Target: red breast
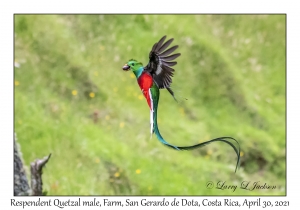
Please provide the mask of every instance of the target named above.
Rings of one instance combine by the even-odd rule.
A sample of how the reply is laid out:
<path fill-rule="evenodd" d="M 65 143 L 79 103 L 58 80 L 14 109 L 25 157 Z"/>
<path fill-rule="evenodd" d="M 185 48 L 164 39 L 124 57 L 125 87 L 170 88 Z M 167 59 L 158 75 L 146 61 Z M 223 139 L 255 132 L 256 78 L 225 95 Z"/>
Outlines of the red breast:
<path fill-rule="evenodd" d="M 144 95 L 151 110 L 152 110 L 151 103 L 151 98 L 149 94 L 149 90 L 152 86 L 153 82 L 153 79 L 151 75 L 146 72 L 145 72 L 143 73 L 142 73 L 140 77 L 139 77 L 137 81 L 139 85 L 141 90 L 142 90 L 143 94 Z"/>

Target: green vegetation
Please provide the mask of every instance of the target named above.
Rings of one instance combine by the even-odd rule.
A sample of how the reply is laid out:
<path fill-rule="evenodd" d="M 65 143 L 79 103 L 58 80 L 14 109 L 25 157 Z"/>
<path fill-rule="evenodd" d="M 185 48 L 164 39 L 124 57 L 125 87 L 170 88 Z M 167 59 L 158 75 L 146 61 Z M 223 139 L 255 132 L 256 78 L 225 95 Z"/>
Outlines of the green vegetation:
<path fill-rule="evenodd" d="M 48 195 L 284 195 L 286 174 L 285 153 L 286 76 L 285 71 L 285 15 L 15 15 L 15 128 L 26 165 L 35 159 L 53 153 L 43 175 L 44 190 L 48 191 Z M 122 72 L 122 65 L 133 57 L 146 65 L 148 61 L 148 54 L 153 44 L 164 35 L 175 38 L 174 44 L 178 44 L 181 55 L 177 60 L 176 72 L 173 81 L 173 89 L 181 101 L 177 104 L 166 90 L 162 90 L 158 114 L 160 131 L 165 139 L 174 145 L 186 146 L 221 136 L 231 136 L 239 140 L 242 149 L 241 166 L 235 175 L 236 157 L 231 147 L 222 143 L 215 143 L 194 151 L 176 151 L 162 145 L 154 136 L 150 140 L 149 125 L 149 109 L 131 72 Z M 249 188 L 256 180 L 262 184 L 275 185 L 276 189 L 234 190 L 206 189 L 207 181 L 226 181 L 226 185 L 240 185 L 242 181 L 251 181 Z"/>

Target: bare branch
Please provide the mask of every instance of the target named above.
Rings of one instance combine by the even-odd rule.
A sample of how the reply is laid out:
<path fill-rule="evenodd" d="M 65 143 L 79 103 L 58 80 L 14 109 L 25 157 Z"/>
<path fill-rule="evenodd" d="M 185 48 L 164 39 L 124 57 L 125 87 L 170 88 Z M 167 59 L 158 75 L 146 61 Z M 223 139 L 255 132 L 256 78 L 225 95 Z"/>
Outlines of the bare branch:
<path fill-rule="evenodd" d="M 43 168 L 46 164 L 50 158 L 51 156 L 51 152 L 49 155 L 40 160 L 41 159 L 38 159 L 34 162 L 31 163 L 31 183 L 32 195 L 39 196 L 40 196 L 43 194 L 42 185 L 43 185 L 42 180 L 42 170 Z"/>
<path fill-rule="evenodd" d="M 39 196 L 43 195 L 42 180 L 42 170 L 43 168 L 49 160 L 51 156 L 51 154 L 50 154 L 42 159 L 38 159 L 33 162 L 30 164 L 31 168 L 31 189 L 30 189 L 23 164 L 21 152 L 19 148 L 19 144 L 17 142 L 16 134 L 15 132 L 14 139 L 14 194 L 15 196 L 22 195 L 34 195 Z"/>

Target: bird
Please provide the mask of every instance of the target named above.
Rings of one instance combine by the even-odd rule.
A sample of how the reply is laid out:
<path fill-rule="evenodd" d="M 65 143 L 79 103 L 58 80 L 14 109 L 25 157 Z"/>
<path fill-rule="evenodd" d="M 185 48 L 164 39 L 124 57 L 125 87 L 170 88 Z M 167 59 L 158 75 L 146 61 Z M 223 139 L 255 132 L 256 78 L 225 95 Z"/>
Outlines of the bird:
<path fill-rule="evenodd" d="M 153 132 L 159 141 L 165 145 L 173 149 L 178 150 L 191 150 L 205 146 L 213 142 L 219 141 L 224 142 L 231 146 L 234 150 L 237 156 L 237 161 L 235 171 L 236 173 L 240 160 L 240 146 L 238 141 L 232 137 L 226 136 L 213 139 L 200 143 L 190 146 L 176 146 L 171 144 L 164 139 L 161 134 L 158 127 L 157 119 L 159 98 L 160 98 L 160 89 L 167 89 L 170 94 L 171 94 L 175 101 L 177 101 L 174 92 L 171 88 L 172 80 L 175 71 L 173 67 L 178 63 L 174 60 L 182 54 L 178 53 L 173 53 L 178 47 L 178 45 L 175 45 L 169 48 L 174 39 L 172 38 L 165 42 L 167 36 L 165 35 L 157 42 L 153 46 L 149 54 L 149 63 L 145 66 L 140 62 L 134 59 L 130 59 L 122 68 L 125 72 L 131 70 L 134 74 L 136 76 L 137 82 L 145 98 L 150 109 L 150 133 L 152 137 Z M 237 143 L 238 147 L 231 142 L 232 141 Z"/>

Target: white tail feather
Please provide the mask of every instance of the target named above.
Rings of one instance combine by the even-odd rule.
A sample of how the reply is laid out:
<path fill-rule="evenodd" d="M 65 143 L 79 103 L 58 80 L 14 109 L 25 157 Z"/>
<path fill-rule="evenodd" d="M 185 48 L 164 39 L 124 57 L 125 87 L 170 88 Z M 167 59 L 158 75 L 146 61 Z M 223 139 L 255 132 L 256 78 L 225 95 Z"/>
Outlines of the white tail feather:
<path fill-rule="evenodd" d="M 154 111 L 153 106 L 153 102 L 150 88 L 148 91 L 149 91 L 149 94 L 151 102 L 150 115 L 150 131 L 151 137 L 152 139 L 153 129 L 153 115 L 154 117 L 153 113 Z"/>

